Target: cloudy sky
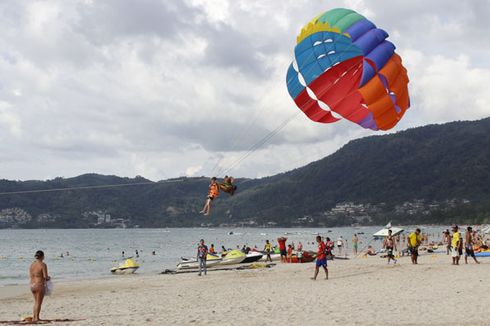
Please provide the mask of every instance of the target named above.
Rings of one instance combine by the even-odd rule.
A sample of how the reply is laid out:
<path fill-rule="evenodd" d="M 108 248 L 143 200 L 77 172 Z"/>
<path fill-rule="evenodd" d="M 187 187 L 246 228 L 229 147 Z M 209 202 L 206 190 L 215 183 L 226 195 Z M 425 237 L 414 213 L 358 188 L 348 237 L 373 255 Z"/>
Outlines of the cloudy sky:
<path fill-rule="evenodd" d="M 297 115 L 276 135 L 246 159 L 237 164 L 250 148 L 298 111 L 287 92 L 285 74 L 291 60 L 296 36 L 303 24 L 321 12 L 337 7 L 351 8 L 363 14 L 389 33 L 409 72 L 412 107 L 393 131 L 434 123 L 490 117 L 490 22 L 487 16 L 490 11 L 490 1 L 467 0 L 412 1 L 214 0 L 12 1 L 0 1 L 0 179 L 45 179 L 60 176 L 69 177 L 90 172 L 128 176 L 140 175 L 156 180 L 185 175 L 192 176 L 219 174 L 232 167 L 232 175 L 252 177 L 266 176 L 298 167 L 332 153 L 351 139 L 375 134 L 346 121 L 326 125 L 313 123 L 303 115 Z"/>

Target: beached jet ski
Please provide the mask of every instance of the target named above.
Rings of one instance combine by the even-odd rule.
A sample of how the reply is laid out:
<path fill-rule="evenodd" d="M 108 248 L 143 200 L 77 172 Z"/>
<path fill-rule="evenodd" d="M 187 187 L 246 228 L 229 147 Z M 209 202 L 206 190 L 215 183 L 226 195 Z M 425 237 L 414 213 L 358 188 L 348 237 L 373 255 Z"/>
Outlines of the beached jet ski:
<path fill-rule="evenodd" d="M 224 256 L 222 261 L 219 265 L 230 265 L 242 263 L 245 259 L 246 258 L 246 254 L 239 250 L 231 250 Z"/>
<path fill-rule="evenodd" d="M 195 269 L 199 268 L 199 262 L 194 258 L 187 258 L 181 257 L 181 262 L 177 265 L 177 269 Z M 221 259 L 223 258 L 209 254 L 208 253 L 206 263 L 206 267 L 210 267 L 214 266 L 218 264 L 223 260 Z"/>
<path fill-rule="evenodd" d="M 133 274 L 140 266 L 133 259 L 129 258 L 128 258 L 118 266 L 111 269 L 111 273 L 116 274 Z"/>
<path fill-rule="evenodd" d="M 240 263 L 250 263 L 258 261 L 263 257 L 263 254 L 261 252 L 251 251 L 247 254 L 246 253 L 246 258 Z"/>

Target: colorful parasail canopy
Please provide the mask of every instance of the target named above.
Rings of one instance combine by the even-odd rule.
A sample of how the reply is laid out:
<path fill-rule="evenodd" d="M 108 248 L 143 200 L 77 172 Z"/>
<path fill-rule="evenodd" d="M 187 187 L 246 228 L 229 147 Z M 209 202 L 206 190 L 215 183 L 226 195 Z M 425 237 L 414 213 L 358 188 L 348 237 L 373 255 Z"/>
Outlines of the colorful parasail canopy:
<path fill-rule="evenodd" d="M 389 34 L 353 10 L 338 8 L 326 12 L 318 16 L 303 27 L 297 38 L 297 44 L 294 51 L 294 59 L 287 72 L 287 83 L 288 91 L 298 107 L 313 121 L 324 123 L 331 123 L 343 118 L 373 130 L 388 130 L 396 125 L 410 105 L 408 90 L 408 77 L 406 69 L 403 67 L 401 57 L 395 53 L 395 45 L 386 40 Z"/>

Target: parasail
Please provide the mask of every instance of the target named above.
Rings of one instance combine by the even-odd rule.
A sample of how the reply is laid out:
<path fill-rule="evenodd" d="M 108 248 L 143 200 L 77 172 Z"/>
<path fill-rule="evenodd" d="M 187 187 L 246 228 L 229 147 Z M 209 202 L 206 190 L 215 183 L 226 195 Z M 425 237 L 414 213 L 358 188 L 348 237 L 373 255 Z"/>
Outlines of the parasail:
<path fill-rule="evenodd" d="M 401 57 L 396 53 L 394 44 L 388 41 L 388 33 L 378 28 L 369 20 L 352 10 L 339 8 L 326 12 L 316 17 L 303 27 L 297 38 L 297 44 L 294 50 L 294 59 L 287 72 L 287 85 L 288 91 L 298 107 L 313 121 L 324 123 L 331 123 L 343 118 L 369 129 L 376 130 L 388 130 L 396 125 L 410 105 L 408 90 L 408 77 L 406 69 L 403 67 Z"/>

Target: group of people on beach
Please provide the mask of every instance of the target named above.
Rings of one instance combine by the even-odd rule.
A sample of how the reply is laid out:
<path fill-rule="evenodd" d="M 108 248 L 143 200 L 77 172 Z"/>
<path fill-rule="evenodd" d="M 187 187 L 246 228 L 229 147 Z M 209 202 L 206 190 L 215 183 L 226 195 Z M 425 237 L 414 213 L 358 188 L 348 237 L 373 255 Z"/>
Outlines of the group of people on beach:
<path fill-rule="evenodd" d="M 459 265 L 460 258 L 464 255 L 466 265 L 470 256 L 476 264 L 480 264 L 475 255 L 474 247 L 486 250 L 490 247 L 472 227 L 468 226 L 463 236 L 457 225 L 453 225 L 450 230 L 443 231 L 443 240 L 435 244 L 429 242 L 429 234 L 423 234 L 419 228 L 406 235 L 394 235 L 390 229 L 388 235 L 384 238 L 382 246 L 383 252 L 389 263 L 393 261 L 397 265 L 397 256 L 406 253 L 410 255 L 412 264 L 418 264 L 418 257 L 421 246 L 425 244 L 424 250 L 431 250 L 427 248 L 445 245 L 447 255 L 451 255 L 451 261 L 453 265 Z M 47 266 L 44 261 L 44 252 L 39 250 L 35 254 L 35 260 L 29 268 L 30 284 L 30 289 L 34 297 L 33 316 L 30 321 L 34 323 L 39 322 L 42 303 L 47 290 L 47 284 L 50 279 Z M 314 274 L 312 279 L 316 280 L 320 270 L 324 270 L 326 279 L 328 279 L 328 265 L 327 260 L 335 259 L 334 250 L 337 246 L 337 257 L 346 252 L 347 243 L 341 235 L 336 241 L 327 237 L 323 238 L 319 235 L 315 237 L 317 249 Z M 275 246 L 271 241 L 266 240 L 262 251 L 266 257 L 265 262 L 272 262 L 271 254 L 278 248 L 283 263 L 290 263 L 294 252 L 299 259 L 303 252 L 303 245 L 300 241 L 296 246 L 294 242 L 287 244 L 287 237 L 279 237 Z M 213 243 L 209 248 L 201 238 L 198 245 L 196 257 L 199 263 L 199 276 L 207 274 L 206 264 L 207 254 L 218 254 Z M 358 257 L 360 240 L 356 233 L 352 238 L 352 253 Z M 369 244 L 363 256 L 373 256 L 379 253 Z M 245 245 L 241 249 L 245 254 L 252 250 L 259 251 L 257 247 L 251 248 Z M 406 242 L 406 249 L 400 250 L 401 244 Z M 230 250 L 222 246 L 220 250 L 224 253 Z M 137 250 L 134 255 L 140 255 Z M 306 244 L 315 244 L 313 241 Z M 151 255 L 156 255 L 154 250 Z M 126 253 L 122 252 L 123 258 Z"/>

